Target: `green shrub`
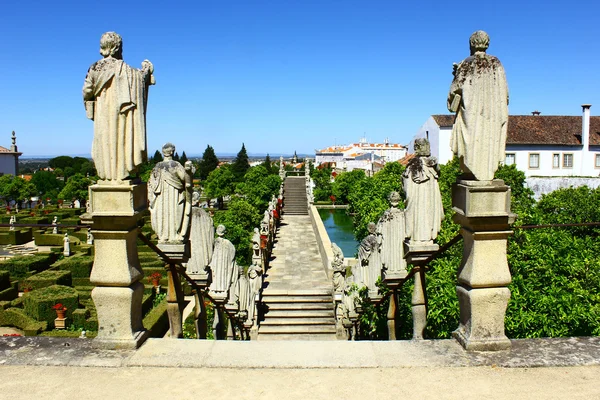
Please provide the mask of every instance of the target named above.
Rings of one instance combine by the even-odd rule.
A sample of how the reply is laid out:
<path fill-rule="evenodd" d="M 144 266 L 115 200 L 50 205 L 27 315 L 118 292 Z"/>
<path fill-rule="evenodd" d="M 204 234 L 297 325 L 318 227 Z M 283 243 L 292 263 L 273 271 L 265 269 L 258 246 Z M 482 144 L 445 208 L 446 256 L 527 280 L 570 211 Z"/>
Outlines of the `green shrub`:
<path fill-rule="evenodd" d="M 22 228 L 11 231 L 9 230 L 0 232 L 0 244 L 7 245 L 9 244 L 16 245 L 24 244 L 29 242 L 32 240 L 33 236 L 31 228 Z"/>
<path fill-rule="evenodd" d="M 39 289 L 55 285 L 71 286 L 72 284 L 71 272 L 67 270 L 48 270 L 32 276 L 24 280 L 23 285 L 31 287 L 31 289 Z"/>
<path fill-rule="evenodd" d="M 24 331 L 25 336 L 35 336 L 40 332 L 47 329 L 47 322 L 35 320 L 26 314 L 22 309 L 16 308 L 10 308 L 6 309 L 0 308 L 0 326 L 14 326 Z"/>
<path fill-rule="evenodd" d="M 25 313 L 31 317 L 39 321 L 44 321 L 48 323 L 50 327 L 54 328 L 54 321 L 56 317 L 56 313 L 52 306 L 61 302 L 67 309 L 66 314 L 67 318 L 71 318 L 73 312 L 78 308 L 79 302 L 78 292 L 74 289 L 70 287 L 58 285 L 54 285 L 48 287 L 32 291 L 23 296 Z"/>
<path fill-rule="evenodd" d="M 143 320 L 143 327 L 149 331 L 149 336 L 152 337 L 159 338 L 164 336 L 169 328 L 169 324 L 167 312 L 167 301 L 165 300 L 158 305 L 149 312 Z"/>
<path fill-rule="evenodd" d="M 59 261 L 53 264 L 53 267 L 62 270 L 67 270 L 71 272 L 73 278 L 89 278 L 93 264 L 93 257 L 77 253 L 73 256 L 69 257 L 66 257 Z"/>
<path fill-rule="evenodd" d="M 46 269 L 57 259 L 57 255 L 50 253 L 41 254 L 20 256 L 16 256 L 10 259 L 0 262 L 0 270 L 8 271 L 13 278 L 23 278 L 30 272 L 36 271 L 39 272 Z"/>

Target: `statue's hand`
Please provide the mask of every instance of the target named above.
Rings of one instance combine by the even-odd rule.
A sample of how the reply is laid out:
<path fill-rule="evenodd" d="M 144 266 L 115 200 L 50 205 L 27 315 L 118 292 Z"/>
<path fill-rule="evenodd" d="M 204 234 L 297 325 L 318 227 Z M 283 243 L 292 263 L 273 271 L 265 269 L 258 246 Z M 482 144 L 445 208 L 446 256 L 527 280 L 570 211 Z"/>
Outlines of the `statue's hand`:
<path fill-rule="evenodd" d="M 154 68 L 152 63 L 148 60 L 144 60 L 142 63 L 142 69 L 147 71 L 151 74 L 155 73 L 154 72 Z"/>

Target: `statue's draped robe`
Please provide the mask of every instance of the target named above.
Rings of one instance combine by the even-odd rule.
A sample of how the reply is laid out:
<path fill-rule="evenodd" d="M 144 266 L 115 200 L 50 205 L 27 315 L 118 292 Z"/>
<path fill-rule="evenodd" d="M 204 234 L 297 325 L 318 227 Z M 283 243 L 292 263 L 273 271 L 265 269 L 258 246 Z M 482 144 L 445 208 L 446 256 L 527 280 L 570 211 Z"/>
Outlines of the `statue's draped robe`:
<path fill-rule="evenodd" d="M 254 308 L 254 296 L 252 292 L 252 288 L 249 280 L 247 275 L 243 274 L 238 277 L 237 286 L 237 293 L 240 315 L 242 318 L 246 318 L 246 322 L 251 322 L 254 314 L 253 310 Z"/>
<path fill-rule="evenodd" d="M 206 211 L 199 207 L 193 207 L 191 220 L 190 235 L 191 256 L 186 265 L 186 270 L 188 274 L 200 274 L 205 272 L 205 269 L 209 264 L 212 257 L 214 240 L 214 230 L 212 218 Z"/>
<path fill-rule="evenodd" d="M 413 159 L 413 163 L 421 163 L 420 168 L 414 168 L 408 167 L 403 175 L 403 185 L 406 196 L 406 208 L 404 212 L 406 221 L 406 237 L 410 237 L 412 242 L 430 242 L 436 238 L 440 230 L 444 214 L 442 200 L 438 182 L 439 172 L 435 167 L 426 165 L 423 161 L 424 156 L 417 159 Z"/>
<path fill-rule="evenodd" d="M 94 137 L 92 147 L 92 155 L 99 178 L 107 180 L 122 180 L 128 177 L 130 172 L 147 160 L 146 130 L 145 123 L 145 107 L 147 95 L 147 72 L 136 69 L 129 66 L 121 60 L 110 58 L 106 58 L 97 62 L 90 67 L 84 83 L 83 92 L 84 100 L 93 101 Z"/>
<path fill-rule="evenodd" d="M 235 248 L 230 241 L 221 237 L 217 237 L 215 240 L 212 258 L 209 265 L 212 272 L 212 282 L 210 286 L 210 291 L 219 294 L 226 294 L 228 291 L 232 282 L 235 264 Z"/>
<path fill-rule="evenodd" d="M 403 244 L 405 237 L 405 216 L 403 211 L 393 207 L 385 211 L 379 221 L 381 236 L 381 258 L 384 270 L 388 273 L 396 273 L 406 272 L 406 262 L 404 258 L 404 253 Z"/>
<path fill-rule="evenodd" d="M 381 275 L 382 262 L 380 248 L 380 241 L 377 235 L 373 234 L 370 234 L 362 241 L 359 250 L 359 261 L 356 267 L 360 271 L 359 273 L 360 283 L 355 281 L 359 286 L 367 286 L 370 293 L 377 292 L 376 281 Z"/>
<path fill-rule="evenodd" d="M 187 206 L 186 208 L 185 177 L 185 170 L 181 164 L 172 160 L 159 162 L 155 167 L 152 172 L 148 185 L 148 198 L 150 202 L 151 221 L 152 227 L 156 233 L 160 243 L 170 243 L 177 242 L 182 240 L 182 229 L 187 232 L 187 227 L 183 227 L 184 221 L 190 221 L 186 218 Z"/>
<path fill-rule="evenodd" d="M 456 93 L 462 97 L 456 116 L 451 136 L 451 148 L 454 153 L 461 158 L 464 166 L 475 176 L 476 180 L 492 180 L 500 162 L 504 160 L 508 118 L 508 89 L 504 70 L 500 62 L 496 57 L 481 52 L 462 61 L 457 69 L 450 90 L 448 98 L 448 106 L 449 110 Z"/>

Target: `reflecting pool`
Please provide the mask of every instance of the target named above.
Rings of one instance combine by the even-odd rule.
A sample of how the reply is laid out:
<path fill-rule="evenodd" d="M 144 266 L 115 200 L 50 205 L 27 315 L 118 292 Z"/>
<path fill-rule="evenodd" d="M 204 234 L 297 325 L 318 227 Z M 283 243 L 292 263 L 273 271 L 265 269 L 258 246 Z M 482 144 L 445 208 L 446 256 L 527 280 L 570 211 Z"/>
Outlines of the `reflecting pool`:
<path fill-rule="evenodd" d="M 345 209 L 318 209 L 320 217 L 324 224 L 326 230 L 331 242 L 337 244 L 341 249 L 345 257 L 354 257 L 358 247 L 358 242 L 354 239 L 352 218 L 347 214 Z"/>

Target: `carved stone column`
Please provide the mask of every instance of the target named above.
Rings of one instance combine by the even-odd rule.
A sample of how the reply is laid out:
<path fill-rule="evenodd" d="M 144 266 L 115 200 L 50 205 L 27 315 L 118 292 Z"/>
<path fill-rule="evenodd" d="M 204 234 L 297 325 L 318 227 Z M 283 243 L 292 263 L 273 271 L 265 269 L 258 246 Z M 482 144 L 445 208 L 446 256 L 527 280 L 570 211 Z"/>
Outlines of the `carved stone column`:
<path fill-rule="evenodd" d="M 461 231 L 464 241 L 463 258 L 458 273 L 457 291 L 460 309 L 460 325 L 453 335 L 465 349 L 480 351 L 500 350 L 510 348 L 512 342 L 505 336 L 504 323 L 505 313 L 510 295 L 508 285 L 511 281 L 506 252 L 508 236 L 512 233 L 509 226 L 514 220 L 516 216 L 510 212 L 510 189 L 502 180 L 480 181 L 458 180 L 453 187 L 453 208 L 455 212 L 454 221 L 461 225 Z"/>
<path fill-rule="evenodd" d="M 116 349 L 122 348 L 131 349 L 139 347 L 148 336 L 142 324 L 142 301 L 144 286 L 139 281 L 144 277 L 138 260 L 137 243 L 138 223 L 147 203 L 145 183 L 134 183 L 130 181 L 123 181 L 120 185 L 103 182 L 89 187 L 91 205 L 90 212 L 93 223 L 92 233 L 95 239 L 95 258 L 90 278 L 90 282 L 96 286 L 91 293 L 97 311 L 99 327 L 98 335 L 93 342 L 103 348 Z"/>

